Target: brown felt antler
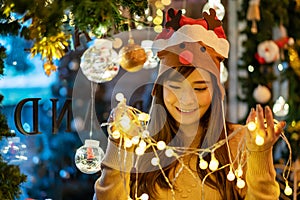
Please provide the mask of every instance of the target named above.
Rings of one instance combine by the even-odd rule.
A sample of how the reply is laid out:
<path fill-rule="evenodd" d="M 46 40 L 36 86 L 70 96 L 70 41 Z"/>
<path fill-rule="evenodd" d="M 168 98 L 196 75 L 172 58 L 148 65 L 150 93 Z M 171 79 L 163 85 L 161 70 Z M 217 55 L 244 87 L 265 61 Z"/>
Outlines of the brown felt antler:
<path fill-rule="evenodd" d="M 208 30 L 213 30 L 217 27 L 218 27 L 222 25 L 222 22 L 221 21 L 217 19 L 216 15 L 216 11 L 214 9 L 210 8 L 209 10 L 210 14 L 209 14 L 206 12 L 203 13 L 203 16 L 206 21 L 207 21 L 208 25 Z"/>
<path fill-rule="evenodd" d="M 180 26 L 179 22 L 182 15 L 182 11 L 180 10 L 178 11 L 176 15 L 175 16 L 175 12 L 173 8 L 171 8 L 168 10 L 168 14 L 171 19 L 170 21 L 166 22 L 165 27 L 169 28 L 170 27 L 174 29 L 176 32 L 180 27 Z"/>

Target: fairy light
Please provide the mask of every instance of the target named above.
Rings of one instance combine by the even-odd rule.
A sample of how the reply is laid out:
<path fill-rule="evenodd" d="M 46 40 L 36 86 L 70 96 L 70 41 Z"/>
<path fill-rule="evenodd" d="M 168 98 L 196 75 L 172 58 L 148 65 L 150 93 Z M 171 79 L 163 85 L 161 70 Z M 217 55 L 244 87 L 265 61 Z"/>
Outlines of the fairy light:
<path fill-rule="evenodd" d="M 119 139 L 121 135 L 119 131 L 120 130 L 116 130 L 111 133 L 113 134 L 111 134 L 114 139 Z"/>
<path fill-rule="evenodd" d="M 284 191 L 284 193 L 288 196 L 290 196 L 292 193 L 293 192 L 291 187 L 289 186 L 287 181 L 286 180 L 286 185 Z"/>
<path fill-rule="evenodd" d="M 151 159 L 151 163 L 154 167 L 155 166 L 159 165 L 159 158 L 155 157 Z"/>
<path fill-rule="evenodd" d="M 145 193 L 143 193 L 140 197 L 141 200 L 149 200 L 149 195 Z"/>
<path fill-rule="evenodd" d="M 205 161 L 201 156 L 199 164 L 200 169 L 204 170 L 207 169 L 208 165 L 208 163 L 209 162 Z"/>
<path fill-rule="evenodd" d="M 211 159 L 209 165 L 209 169 L 213 171 L 217 170 L 219 165 L 219 162 L 215 157 L 214 153 L 211 153 Z"/>
<path fill-rule="evenodd" d="M 255 131 L 256 129 L 256 123 L 251 121 L 251 122 L 248 123 L 247 127 L 249 131 Z"/>
<path fill-rule="evenodd" d="M 144 154 L 145 150 L 145 148 L 141 147 L 137 147 L 135 150 L 136 155 L 140 156 Z"/>
<path fill-rule="evenodd" d="M 260 135 L 257 133 L 256 135 L 255 142 L 258 146 L 262 146 L 264 143 L 264 138 Z"/>
<path fill-rule="evenodd" d="M 131 139 L 132 143 L 132 144 L 137 145 L 139 143 L 140 139 L 140 137 L 139 136 L 135 136 Z"/>
<path fill-rule="evenodd" d="M 237 187 L 241 189 L 245 187 L 245 181 L 243 179 L 239 178 L 237 178 Z"/>
<path fill-rule="evenodd" d="M 132 146 L 132 142 L 129 138 L 125 138 L 124 141 L 124 145 L 126 148 L 130 148 Z"/>
<path fill-rule="evenodd" d="M 239 165 L 236 171 L 236 173 L 237 177 L 241 177 L 243 175 L 243 171 L 241 165 Z"/>
<path fill-rule="evenodd" d="M 230 181 L 233 181 L 235 178 L 235 173 L 234 175 L 233 171 L 231 167 L 230 170 L 227 175 L 227 179 Z"/>
<path fill-rule="evenodd" d="M 174 151 L 172 149 L 168 149 L 165 151 L 165 155 L 168 157 L 172 157 L 174 155 Z"/>
<path fill-rule="evenodd" d="M 159 141 L 157 144 L 157 148 L 160 150 L 164 150 L 166 147 L 166 143 L 163 141 Z"/>
<path fill-rule="evenodd" d="M 124 95 L 121 93 L 117 93 L 115 97 L 117 101 L 121 102 L 122 101 L 124 100 Z"/>

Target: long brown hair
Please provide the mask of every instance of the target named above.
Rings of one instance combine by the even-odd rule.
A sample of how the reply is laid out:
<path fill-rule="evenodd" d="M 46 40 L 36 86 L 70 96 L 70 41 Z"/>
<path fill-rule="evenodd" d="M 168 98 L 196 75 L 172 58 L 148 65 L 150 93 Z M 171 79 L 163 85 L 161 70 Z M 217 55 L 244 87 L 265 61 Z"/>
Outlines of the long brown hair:
<path fill-rule="evenodd" d="M 178 146 L 182 145 L 180 140 L 176 139 L 176 133 L 180 131 L 176 122 L 168 112 L 164 104 L 163 97 L 163 81 L 170 75 L 170 70 L 164 73 L 157 81 L 155 88 L 155 91 L 152 102 L 151 119 L 148 128 L 153 138 L 157 141 L 162 140 L 166 142 L 166 144 L 170 144 Z M 171 189 L 160 169 L 149 164 L 149 155 L 146 155 L 139 158 L 141 173 L 137 173 L 137 178 L 135 173 L 132 174 L 131 189 L 132 187 L 131 196 L 134 197 L 134 192 L 137 191 L 139 197 L 142 193 L 146 193 L 154 199 L 157 194 L 155 188 L 156 183 L 160 188 Z M 214 113 L 221 113 L 221 94 L 219 89 L 214 89 L 212 102 L 210 107 L 201 119 L 199 125 L 204 130 L 199 139 L 199 143 L 198 148 L 208 147 L 219 140 L 224 138 L 225 136 L 222 124 L 222 116 L 218 114 L 211 114 Z M 242 199 L 235 187 L 235 183 L 227 180 L 227 174 L 230 170 L 227 168 L 220 170 L 213 173 L 213 179 L 210 175 L 206 180 L 206 184 L 215 189 L 218 190 L 223 199 L 229 200 L 234 199 Z M 163 169 L 166 176 L 170 178 L 171 169 L 179 163 L 174 159 L 166 157 L 163 151 L 159 151 L 159 156 L 162 163 Z M 229 163 L 228 151 L 224 145 L 215 151 L 215 155 L 222 166 Z M 195 67 L 177 67 L 176 70 L 185 77 L 187 77 L 192 73 Z M 210 170 L 201 170 L 199 167 L 196 167 L 199 176 L 202 181 L 205 176 Z M 217 88 L 216 77 L 211 75 L 214 88 Z M 209 154 L 204 157 L 204 159 L 209 162 L 210 160 L 210 155 Z M 161 108 L 164 108 L 165 115 L 162 114 Z M 199 160 L 198 159 L 197 166 L 198 166 Z"/>

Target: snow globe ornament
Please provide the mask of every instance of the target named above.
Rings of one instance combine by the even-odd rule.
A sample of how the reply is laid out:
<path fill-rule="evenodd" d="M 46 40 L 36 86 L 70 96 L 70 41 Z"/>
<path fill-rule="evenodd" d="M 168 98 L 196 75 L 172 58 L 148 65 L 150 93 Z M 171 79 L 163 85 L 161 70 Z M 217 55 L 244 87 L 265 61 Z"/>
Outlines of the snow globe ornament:
<path fill-rule="evenodd" d="M 105 39 L 97 39 L 93 42 L 95 43 L 89 47 L 83 54 L 81 58 L 81 62 L 80 66 L 83 72 L 83 73 L 88 79 L 89 80 L 93 82 L 100 83 L 106 82 L 112 80 L 118 73 L 119 69 L 118 60 L 118 56 L 117 52 L 113 50 L 113 42 L 109 40 Z"/>
<path fill-rule="evenodd" d="M 93 174 L 99 171 L 100 171 L 100 166 L 102 161 L 104 157 L 104 152 L 99 146 L 100 142 L 95 140 L 87 139 L 86 141 L 85 139 L 85 144 L 78 149 L 77 150 L 75 156 L 75 164 L 78 169 L 82 172 L 88 174 Z"/>

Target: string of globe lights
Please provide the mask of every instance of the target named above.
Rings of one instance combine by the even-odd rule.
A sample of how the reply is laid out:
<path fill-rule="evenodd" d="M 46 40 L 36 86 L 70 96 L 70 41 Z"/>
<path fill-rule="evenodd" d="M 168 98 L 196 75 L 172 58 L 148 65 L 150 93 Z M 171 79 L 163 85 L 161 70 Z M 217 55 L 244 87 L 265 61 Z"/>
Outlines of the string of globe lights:
<path fill-rule="evenodd" d="M 159 168 L 164 178 L 169 186 L 174 200 L 175 198 L 175 191 L 171 181 L 164 172 L 157 151 L 164 151 L 165 155 L 170 158 L 173 157 L 180 163 L 181 167 L 175 174 L 174 179 L 181 173 L 182 169 L 186 169 L 195 179 L 195 176 L 189 167 L 184 164 L 182 157 L 188 155 L 195 155 L 199 156 L 199 168 L 202 170 L 206 170 L 207 168 L 211 171 L 203 178 L 201 187 L 202 193 L 202 199 L 204 199 L 204 185 L 208 176 L 219 170 L 229 167 L 229 171 L 226 178 L 230 181 L 234 181 L 236 178 L 236 186 L 241 189 L 245 187 L 246 184 L 242 177 L 244 172 L 243 169 L 247 162 L 245 154 L 246 155 L 247 150 L 245 144 L 246 137 L 238 144 L 238 149 L 236 157 L 232 161 L 228 141 L 245 128 L 252 132 L 256 132 L 256 143 L 259 147 L 264 144 L 264 138 L 258 133 L 256 122 L 252 122 L 240 127 L 227 136 L 227 132 L 225 127 L 225 139 L 219 141 L 213 145 L 205 149 L 201 149 L 186 147 L 181 147 L 169 146 L 163 141 L 156 141 L 151 137 L 147 127 L 150 118 L 149 114 L 143 112 L 133 107 L 126 105 L 126 99 L 123 94 L 119 93 L 116 96 L 116 100 L 119 102 L 117 106 L 114 110 L 114 117 L 108 122 L 100 124 L 103 126 L 109 126 L 107 128 L 109 135 L 114 141 L 118 141 L 118 153 L 120 163 L 124 163 L 120 167 L 120 173 L 122 173 L 123 169 L 126 165 L 127 151 L 125 150 L 134 146 L 134 152 L 137 157 L 135 164 L 136 172 L 136 185 L 137 183 L 138 172 L 137 163 L 140 156 L 144 155 L 147 149 L 153 149 L 154 156 L 151 160 L 151 164 Z M 280 136 L 287 144 L 289 151 L 289 158 L 282 173 L 285 183 L 285 188 L 284 193 L 288 196 L 292 194 L 292 189 L 288 183 L 288 179 L 291 169 L 292 153 L 290 145 L 283 131 L 282 130 Z M 227 145 L 230 163 L 220 166 L 219 161 L 215 158 L 214 152 L 223 145 Z M 135 199 L 144 200 L 148 199 L 149 195 L 145 193 L 138 197 L 137 195 L 137 191 L 135 191 Z M 211 157 L 209 163 L 203 159 L 204 154 L 210 153 Z M 128 130 L 138 130 L 133 137 L 128 136 Z M 121 157 L 121 152 L 122 148 L 126 151 L 122 151 L 125 155 Z M 275 129 L 278 121 L 274 119 Z"/>

